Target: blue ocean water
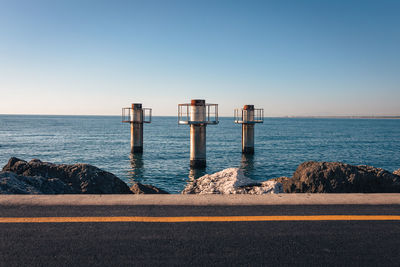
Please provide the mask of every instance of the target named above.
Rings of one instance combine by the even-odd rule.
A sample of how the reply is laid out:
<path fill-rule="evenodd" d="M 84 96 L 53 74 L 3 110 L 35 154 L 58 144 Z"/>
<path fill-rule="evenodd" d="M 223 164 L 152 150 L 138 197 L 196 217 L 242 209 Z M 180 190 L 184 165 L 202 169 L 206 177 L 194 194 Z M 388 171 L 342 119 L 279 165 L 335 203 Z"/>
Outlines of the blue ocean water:
<path fill-rule="evenodd" d="M 365 164 L 383 168 L 390 171 L 400 168 L 400 120 L 390 119 L 330 119 L 308 118 L 266 118 L 263 124 L 257 124 L 255 131 L 255 155 L 251 157 L 243 157 L 241 153 L 241 126 L 233 124 L 233 118 L 220 118 L 220 123 L 215 126 L 207 126 L 207 168 L 202 171 L 191 171 L 189 167 L 189 125 L 177 125 L 177 117 L 154 117 L 152 123 L 144 125 L 144 152 L 142 156 L 130 156 L 130 124 L 122 124 L 120 116 L 56 116 L 22 115 L 0 115 L 0 166 L 5 165 L 10 157 L 15 156 L 29 161 L 33 158 L 56 163 L 88 163 L 115 174 L 129 184 L 136 181 L 157 186 L 173 193 L 179 193 L 190 179 L 208 173 L 213 173 L 229 167 L 242 167 L 250 178 L 257 180 L 265 180 L 281 176 L 291 176 L 299 164 L 307 160 L 326 161 L 339 161 L 352 164 Z"/>

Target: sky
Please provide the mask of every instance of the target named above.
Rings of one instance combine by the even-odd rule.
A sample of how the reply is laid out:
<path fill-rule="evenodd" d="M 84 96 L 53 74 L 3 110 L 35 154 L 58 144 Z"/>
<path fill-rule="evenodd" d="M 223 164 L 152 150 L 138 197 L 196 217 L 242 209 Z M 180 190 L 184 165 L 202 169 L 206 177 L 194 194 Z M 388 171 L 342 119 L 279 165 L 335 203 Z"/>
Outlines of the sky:
<path fill-rule="evenodd" d="M 219 104 L 220 116 L 233 116 L 233 110 L 247 104 L 253 104 L 258 108 L 264 108 L 266 116 L 396 115 L 400 115 L 400 0 L 357 1 L 297 0 L 262 1 L 206 0 L 115 1 L 87 0 L 0 0 L 0 114 L 119 115 L 122 107 L 127 107 L 134 102 L 153 109 L 153 115 L 176 116 L 178 103 L 188 103 L 192 99 L 205 99 L 209 103 Z"/>

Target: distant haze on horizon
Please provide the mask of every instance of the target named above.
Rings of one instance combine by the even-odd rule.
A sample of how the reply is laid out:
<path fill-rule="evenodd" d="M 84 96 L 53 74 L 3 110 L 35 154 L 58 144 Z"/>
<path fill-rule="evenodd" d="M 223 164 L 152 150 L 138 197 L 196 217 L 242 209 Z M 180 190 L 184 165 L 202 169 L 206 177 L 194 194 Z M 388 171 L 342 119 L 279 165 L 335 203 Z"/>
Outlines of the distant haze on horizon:
<path fill-rule="evenodd" d="M 109 115 L 119 115 L 122 107 L 127 107 L 134 102 L 143 103 L 144 107 L 151 107 L 155 116 L 166 115 L 175 116 L 178 103 L 188 103 L 192 99 L 204 99 L 208 102 L 219 104 L 220 116 L 231 116 L 234 109 L 250 103 L 265 110 L 265 116 L 367 116 L 400 115 L 400 1 L 340 1 L 254 1 L 161 1 L 104 1 L 0 0 L 0 114 Z"/>

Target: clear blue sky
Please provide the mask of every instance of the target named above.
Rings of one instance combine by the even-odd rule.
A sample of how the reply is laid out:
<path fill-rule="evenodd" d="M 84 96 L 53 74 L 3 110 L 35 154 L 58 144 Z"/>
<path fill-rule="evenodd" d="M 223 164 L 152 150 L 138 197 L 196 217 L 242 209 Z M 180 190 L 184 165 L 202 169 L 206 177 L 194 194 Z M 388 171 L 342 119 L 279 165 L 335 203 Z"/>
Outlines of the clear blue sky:
<path fill-rule="evenodd" d="M 264 108 L 267 116 L 303 115 L 400 115 L 400 1 L 349 1 L 285 1 L 217 1 L 190 0 L 184 1 L 161 0 L 157 1 L 108 1 L 0 0 L 0 114 L 120 114 L 121 108 L 133 102 L 141 102 L 148 107 L 152 107 L 155 115 L 176 115 L 177 104 L 187 102 L 193 98 L 205 98 L 207 102 L 220 104 L 221 115 L 232 115 L 234 108 L 248 103 Z"/>

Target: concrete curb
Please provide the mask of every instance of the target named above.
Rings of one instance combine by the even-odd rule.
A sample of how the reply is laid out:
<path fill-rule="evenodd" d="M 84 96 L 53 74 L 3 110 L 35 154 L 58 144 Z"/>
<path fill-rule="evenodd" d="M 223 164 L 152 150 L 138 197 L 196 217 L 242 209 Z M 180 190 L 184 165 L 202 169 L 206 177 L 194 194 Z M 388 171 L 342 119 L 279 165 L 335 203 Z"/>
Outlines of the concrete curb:
<path fill-rule="evenodd" d="M 128 205 L 177 205 L 200 206 L 236 206 L 259 205 L 400 205 L 400 193 L 394 194 L 280 194 L 258 195 L 165 195 L 0 195 L 0 206 L 14 206 L 18 205 L 33 206 L 65 206 Z"/>

